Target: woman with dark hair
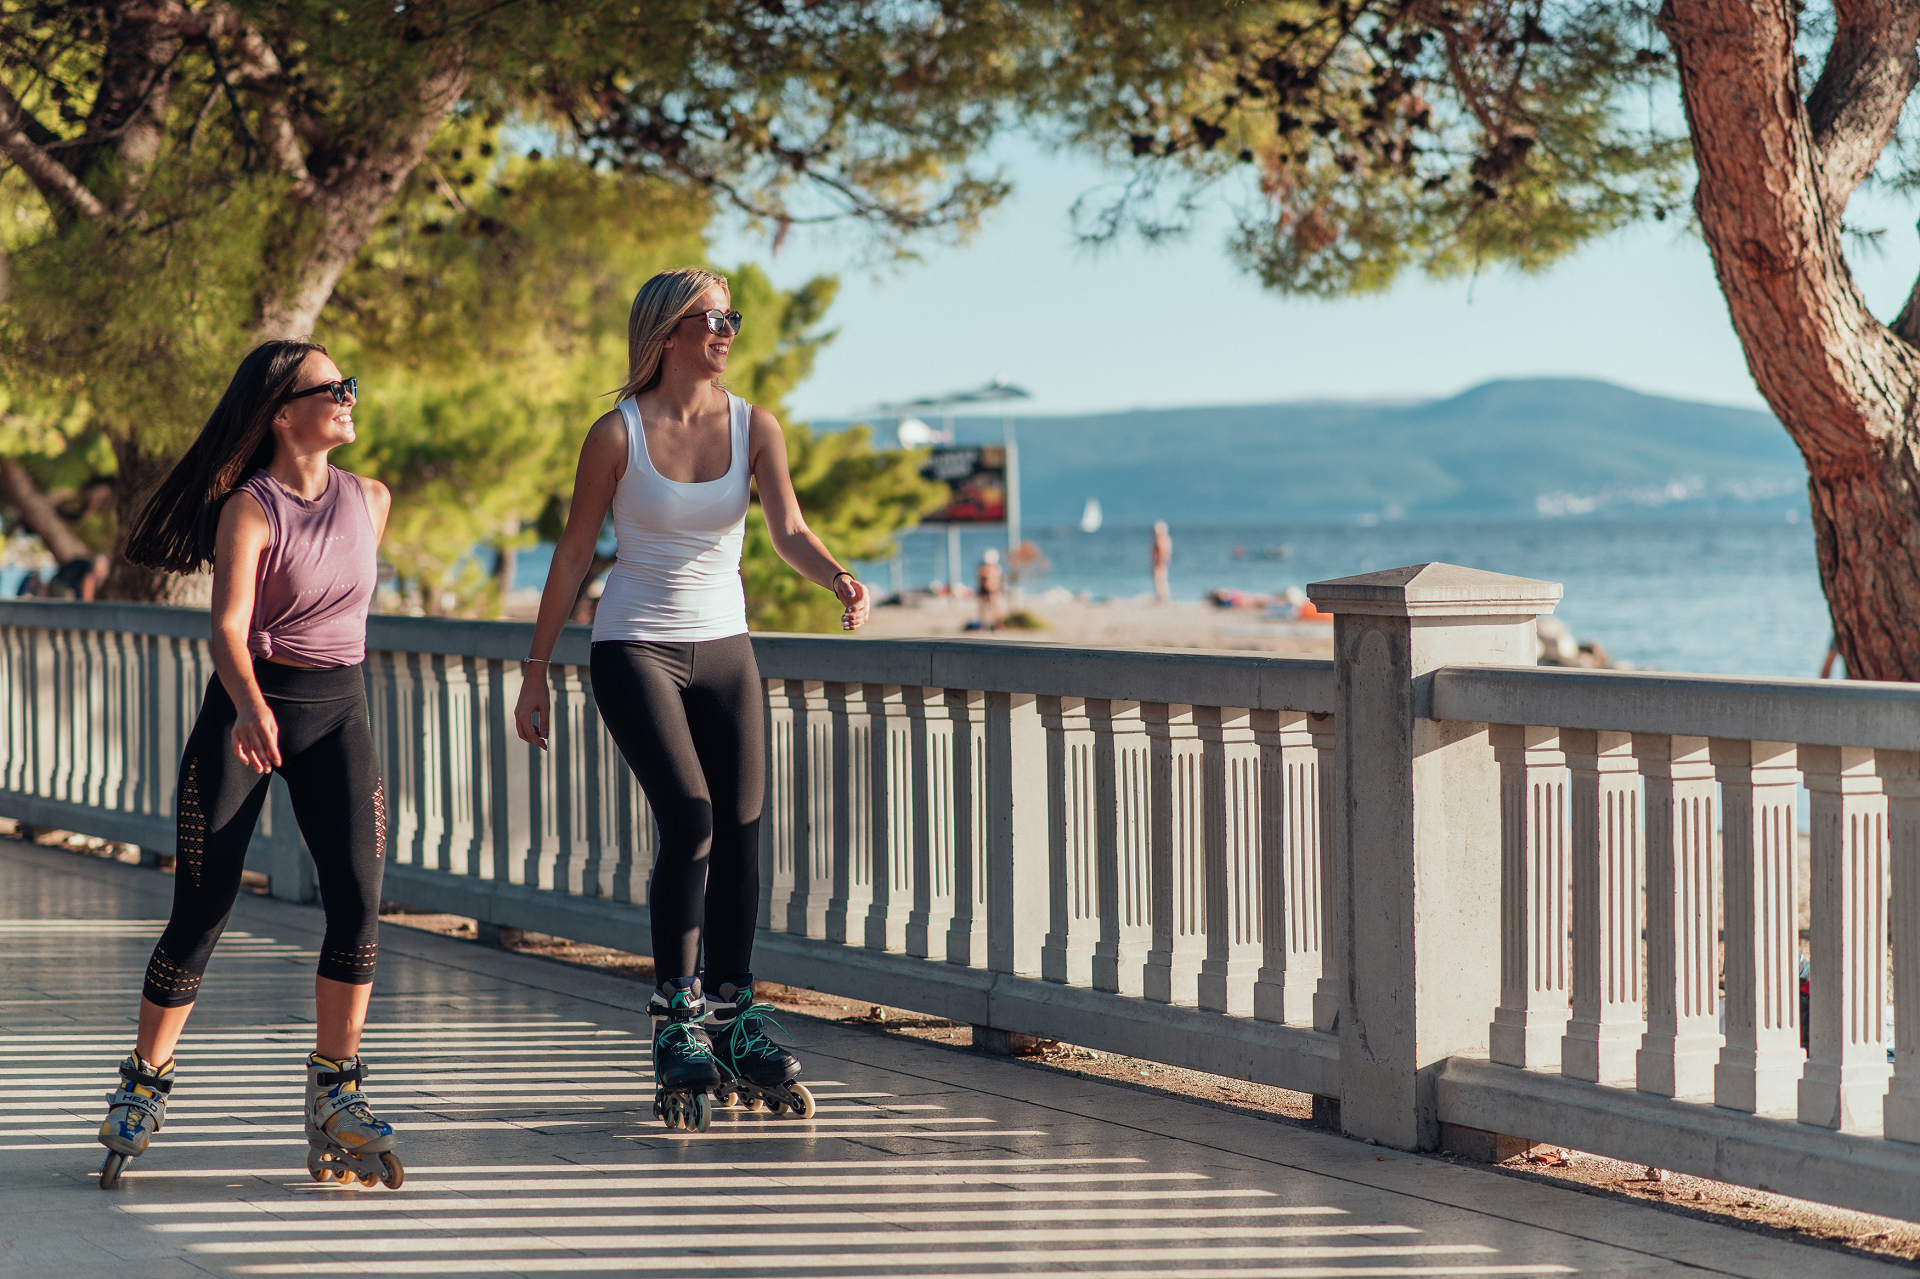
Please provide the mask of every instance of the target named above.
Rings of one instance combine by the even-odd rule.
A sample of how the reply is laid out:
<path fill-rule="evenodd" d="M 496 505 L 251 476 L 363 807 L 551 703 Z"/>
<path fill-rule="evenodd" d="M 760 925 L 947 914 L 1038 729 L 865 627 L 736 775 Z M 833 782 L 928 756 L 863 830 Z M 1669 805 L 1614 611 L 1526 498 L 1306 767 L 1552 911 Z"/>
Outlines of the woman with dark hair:
<path fill-rule="evenodd" d="M 848 631 L 867 620 L 870 595 L 807 528 L 793 491 L 783 433 L 773 415 L 727 392 L 719 382 L 741 323 L 723 278 L 696 267 L 653 276 L 639 291 L 629 317 L 629 376 L 614 409 L 594 423 L 583 445 L 566 529 L 552 559 L 514 719 L 522 739 L 546 748 L 550 711 L 548 663 L 610 511 L 617 532 L 618 552 L 595 616 L 590 670 L 599 713 L 645 793 L 661 835 L 647 896 L 658 987 L 651 1000 L 657 1114 L 670 1126 L 705 1130 L 714 1091 L 810 1118 L 814 1101 L 797 1079 L 801 1064 L 764 1034 L 768 1005 L 754 1002 L 751 957 L 758 902 L 758 829 L 765 788 L 764 694 L 749 638 L 740 569 L 744 522 L 755 481 L 774 549 L 803 577 L 837 594 Z M 702 953 L 711 996 L 701 986 Z"/>
<path fill-rule="evenodd" d="M 366 623 L 376 579 L 376 552 L 391 504 L 386 486 L 330 466 L 329 452 L 353 441 L 357 380 L 342 377 L 322 346 L 274 340 L 250 352 L 192 446 L 154 493 L 129 534 L 125 554 L 132 563 L 185 574 L 213 564 L 211 648 L 215 669 L 179 766 L 175 902 L 144 979 L 135 1050 L 120 1066 L 121 1083 L 98 1137 L 109 1150 L 99 1180 L 107 1189 L 160 1128 L 174 1080 L 174 1049 L 196 1000 L 201 977 L 237 897 L 248 843 L 275 770 L 286 779 L 299 826 L 314 859 L 327 923 L 316 976 L 316 1046 L 308 1060 L 306 1122 L 312 1176 L 400 1186 L 403 1175 L 392 1127 L 374 1117 L 359 1086 L 366 1073 L 357 1053 L 373 981 L 386 814 L 363 688 Z"/>

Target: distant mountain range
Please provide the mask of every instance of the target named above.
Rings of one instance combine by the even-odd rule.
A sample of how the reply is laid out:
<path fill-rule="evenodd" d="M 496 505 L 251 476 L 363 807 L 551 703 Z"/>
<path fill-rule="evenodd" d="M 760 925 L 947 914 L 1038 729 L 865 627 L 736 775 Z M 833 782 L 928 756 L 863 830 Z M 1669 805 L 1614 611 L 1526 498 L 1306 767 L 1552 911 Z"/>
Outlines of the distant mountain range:
<path fill-rule="evenodd" d="M 1308 402 L 1017 419 L 1025 522 L 1032 526 L 1073 523 L 1089 497 L 1098 497 L 1109 522 L 1375 516 L 1574 516 L 1658 510 L 1670 515 L 1803 504 L 1806 480 L 1803 462 L 1781 426 L 1767 413 L 1650 396 L 1596 380 L 1536 379 L 1489 382 L 1445 400 L 1416 403 Z M 960 419 L 961 440 L 998 439 L 998 419 Z"/>

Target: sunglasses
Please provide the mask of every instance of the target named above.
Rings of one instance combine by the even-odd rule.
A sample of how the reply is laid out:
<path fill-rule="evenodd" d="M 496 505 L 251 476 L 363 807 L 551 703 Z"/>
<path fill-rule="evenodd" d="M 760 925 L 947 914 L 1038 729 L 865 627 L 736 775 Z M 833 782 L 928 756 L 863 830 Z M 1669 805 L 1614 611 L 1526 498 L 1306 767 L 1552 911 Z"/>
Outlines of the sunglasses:
<path fill-rule="evenodd" d="M 286 398 L 290 401 L 326 392 L 336 404 L 345 404 L 350 397 L 357 399 L 357 377 L 350 377 L 343 380 L 323 383 L 299 392 L 293 393 Z"/>
<path fill-rule="evenodd" d="M 738 334 L 742 326 L 743 318 L 740 312 L 732 311 L 709 310 L 702 313 L 694 313 L 686 318 L 704 318 L 708 332 L 717 335 L 729 335 Z"/>

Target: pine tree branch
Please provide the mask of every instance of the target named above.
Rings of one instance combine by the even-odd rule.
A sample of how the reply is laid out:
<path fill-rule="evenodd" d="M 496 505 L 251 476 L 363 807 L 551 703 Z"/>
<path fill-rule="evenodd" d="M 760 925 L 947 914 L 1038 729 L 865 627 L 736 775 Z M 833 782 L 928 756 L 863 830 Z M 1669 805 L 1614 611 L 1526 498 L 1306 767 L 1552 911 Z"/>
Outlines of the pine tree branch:
<path fill-rule="evenodd" d="M 96 225 L 105 225 L 109 219 L 109 213 L 104 204 L 63 164 L 31 139 L 30 129 L 34 122 L 10 91 L 0 85 L 0 152 L 20 168 L 48 202 Z"/>
<path fill-rule="evenodd" d="M 1829 218 L 1838 221 L 1852 193 L 1867 176 L 1896 131 L 1904 105 L 1920 79 L 1920 59 L 1915 53 L 1916 40 L 1920 40 L 1920 3 L 1915 0 L 1835 0 L 1836 32 L 1820 77 L 1807 99 L 1807 113 L 1816 155 L 1817 176 L 1822 204 Z"/>

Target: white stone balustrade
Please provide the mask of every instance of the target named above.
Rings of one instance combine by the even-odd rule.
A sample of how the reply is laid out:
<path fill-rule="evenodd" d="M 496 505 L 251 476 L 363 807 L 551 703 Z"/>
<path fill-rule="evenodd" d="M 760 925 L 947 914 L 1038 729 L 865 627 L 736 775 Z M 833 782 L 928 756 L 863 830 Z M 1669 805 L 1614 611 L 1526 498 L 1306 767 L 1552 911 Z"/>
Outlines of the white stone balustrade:
<path fill-rule="evenodd" d="M 1333 660 L 1179 651 L 1078 650 L 1043 644 L 757 636 L 770 741 L 757 970 L 770 979 L 1314 1093 L 1349 1133 L 1403 1148 L 1433 1148 L 1458 1128 L 1503 1133 L 1914 1219 L 1920 1206 L 1920 687 L 1546 669 L 1533 666 L 1533 618 L 1556 603 L 1559 587 L 1439 564 L 1314 584 L 1309 594 L 1336 617 Z M 367 685 L 390 808 L 389 899 L 643 952 L 655 835 L 645 802 L 597 717 L 584 628 L 570 628 L 556 652 L 552 751 L 520 744 L 509 719 L 531 628 L 518 624 L 375 617 Z M 140 606 L 0 602 L 0 814 L 170 851 L 176 760 L 210 674 L 204 612 Z M 250 856 L 280 897 L 312 901 L 315 885 L 279 787 Z M 1808 1048 L 1803 1050 L 1798 974 L 1803 948 L 1811 961 Z M 1810 835 L 1795 831 L 1795 794 L 1810 789 Z M 1812 887 L 1801 900 L 1801 837 Z"/>

